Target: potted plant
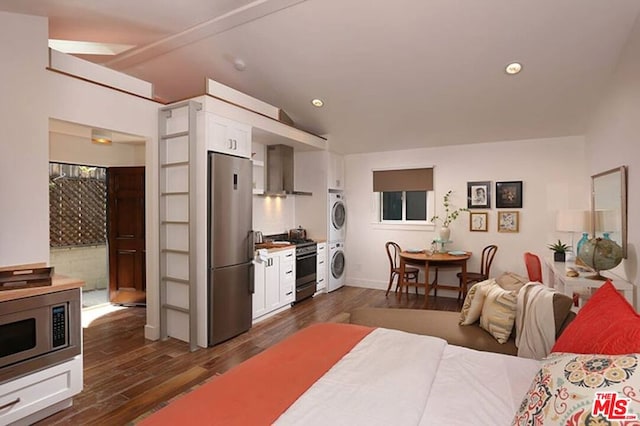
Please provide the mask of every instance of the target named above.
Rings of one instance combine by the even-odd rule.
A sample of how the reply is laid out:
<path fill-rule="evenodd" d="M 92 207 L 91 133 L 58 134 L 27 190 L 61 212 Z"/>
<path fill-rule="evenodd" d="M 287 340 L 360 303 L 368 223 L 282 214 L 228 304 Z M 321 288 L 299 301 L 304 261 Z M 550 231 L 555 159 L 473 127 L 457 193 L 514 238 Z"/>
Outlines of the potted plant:
<path fill-rule="evenodd" d="M 442 218 L 436 214 L 429 220 L 434 223 L 437 219 L 442 221 L 442 226 L 439 233 L 440 241 L 448 241 L 450 236 L 450 232 L 449 225 L 455 220 L 456 220 L 461 212 L 467 211 L 466 208 L 451 209 L 450 198 L 452 191 L 450 189 L 443 197 L 444 215 Z"/>
<path fill-rule="evenodd" d="M 565 262 L 566 252 L 570 250 L 571 246 L 565 244 L 558 240 L 557 243 L 549 244 L 548 247 L 550 249 L 554 252 L 554 262 Z"/>

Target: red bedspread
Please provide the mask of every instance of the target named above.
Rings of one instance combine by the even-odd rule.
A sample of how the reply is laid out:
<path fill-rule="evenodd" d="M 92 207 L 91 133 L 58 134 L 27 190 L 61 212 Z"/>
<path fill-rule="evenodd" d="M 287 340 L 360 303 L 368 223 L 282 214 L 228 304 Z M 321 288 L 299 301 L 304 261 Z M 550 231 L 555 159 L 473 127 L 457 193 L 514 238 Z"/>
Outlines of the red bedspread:
<path fill-rule="evenodd" d="M 281 342 L 235 367 L 219 377 L 177 400 L 142 421 L 140 425 L 175 425 L 179 424 L 222 425 L 264 425 L 271 424 L 301 395 L 374 328 L 345 324 L 326 323 L 314 325 L 300 331 Z"/>

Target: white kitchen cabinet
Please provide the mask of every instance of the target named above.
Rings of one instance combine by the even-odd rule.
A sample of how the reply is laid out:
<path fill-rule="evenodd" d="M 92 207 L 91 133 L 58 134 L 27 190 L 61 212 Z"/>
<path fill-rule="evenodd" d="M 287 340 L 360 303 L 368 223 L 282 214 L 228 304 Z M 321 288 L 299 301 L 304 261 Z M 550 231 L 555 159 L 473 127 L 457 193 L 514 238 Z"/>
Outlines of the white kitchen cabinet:
<path fill-rule="evenodd" d="M 253 319 L 258 318 L 278 308 L 280 296 L 279 291 L 279 276 L 280 278 L 279 265 L 280 259 L 277 253 L 269 253 L 264 261 L 260 261 L 255 263 L 254 283 L 255 287 L 253 297 Z"/>
<path fill-rule="evenodd" d="M 253 195 L 263 195 L 265 191 L 265 185 L 266 181 L 265 174 L 265 162 L 266 152 L 265 145 L 253 142 L 251 145 L 252 147 L 252 154 L 253 178 Z"/>
<path fill-rule="evenodd" d="M 265 261 L 256 262 L 255 269 L 253 303 L 253 320 L 262 319 L 293 302 L 295 297 L 295 248 L 285 250 L 281 250 L 272 252 L 267 255 Z"/>
<path fill-rule="evenodd" d="M 295 297 L 295 250 L 290 250 L 284 251 L 279 253 L 280 261 L 279 294 L 280 298 L 279 299 L 280 306 L 284 306 L 294 301 Z"/>
<path fill-rule="evenodd" d="M 213 151 L 247 158 L 251 158 L 251 127 L 247 125 L 230 120 L 216 115 L 212 113 L 206 112 L 206 129 L 205 134 L 207 149 Z"/>
<path fill-rule="evenodd" d="M 317 272 L 316 270 L 317 278 L 316 277 L 317 284 L 317 292 L 324 292 L 326 288 L 327 266 L 327 242 L 317 243 Z"/>
<path fill-rule="evenodd" d="M 70 360 L 2 384 L 0 388 L 0 407 L 4 407 L 0 412 L 0 424 L 29 425 L 72 405 L 72 397 L 82 391 L 83 384 L 82 355 L 78 355 Z"/>

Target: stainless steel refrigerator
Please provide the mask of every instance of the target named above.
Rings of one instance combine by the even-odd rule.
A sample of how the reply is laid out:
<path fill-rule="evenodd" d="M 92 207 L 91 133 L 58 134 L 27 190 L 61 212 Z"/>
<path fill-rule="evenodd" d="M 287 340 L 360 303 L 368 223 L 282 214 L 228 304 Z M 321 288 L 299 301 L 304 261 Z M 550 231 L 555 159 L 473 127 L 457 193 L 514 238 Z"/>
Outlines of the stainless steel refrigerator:
<path fill-rule="evenodd" d="M 254 251 L 252 224 L 252 165 L 251 160 L 217 153 L 209 153 L 208 164 L 209 182 L 208 257 L 209 261 L 208 280 L 208 318 L 209 322 L 208 345 L 212 346 L 245 332 L 251 327 L 252 315 L 252 295 L 254 288 L 252 259 Z"/>

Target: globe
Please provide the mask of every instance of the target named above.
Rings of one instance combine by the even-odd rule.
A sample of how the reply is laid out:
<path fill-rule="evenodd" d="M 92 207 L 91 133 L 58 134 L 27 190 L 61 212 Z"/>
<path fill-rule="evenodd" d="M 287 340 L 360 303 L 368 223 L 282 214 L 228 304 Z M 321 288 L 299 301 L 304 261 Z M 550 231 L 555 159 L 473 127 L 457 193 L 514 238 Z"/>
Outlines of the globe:
<path fill-rule="evenodd" d="M 578 254 L 578 258 L 588 266 L 596 271 L 596 275 L 590 278 L 606 280 L 599 272 L 603 270 L 608 270 L 613 268 L 622 262 L 622 248 L 615 242 L 609 239 L 597 238 L 592 238 L 582 245 Z"/>

